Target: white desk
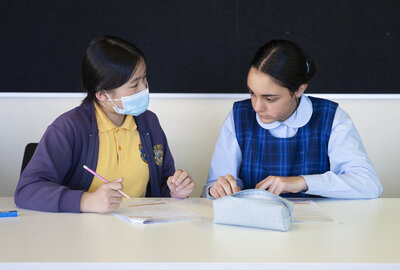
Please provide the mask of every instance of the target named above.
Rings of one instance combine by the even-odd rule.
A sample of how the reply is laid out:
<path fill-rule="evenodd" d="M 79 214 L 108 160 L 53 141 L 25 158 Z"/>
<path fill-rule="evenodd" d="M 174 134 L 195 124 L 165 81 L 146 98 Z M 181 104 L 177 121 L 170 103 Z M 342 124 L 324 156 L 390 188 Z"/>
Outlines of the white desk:
<path fill-rule="evenodd" d="M 19 209 L 19 218 L 0 218 L 0 269 L 110 269 L 226 269 L 340 269 L 400 269 L 400 199 L 350 200 L 333 200 L 323 199 L 315 200 L 326 213 L 333 218 L 333 222 L 305 223 L 294 223 L 288 232 L 283 232 L 212 224 L 212 203 L 205 199 L 195 198 L 184 200 L 170 200 L 197 213 L 206 218 L 200 220 L 171 223 L 143 225 L 133 225 L 110 214 L 81 214 L 37 212 Z M 0 201 L 0 210 L 10 210 L 16 208 L 12 197 L 2 197 Z"/>

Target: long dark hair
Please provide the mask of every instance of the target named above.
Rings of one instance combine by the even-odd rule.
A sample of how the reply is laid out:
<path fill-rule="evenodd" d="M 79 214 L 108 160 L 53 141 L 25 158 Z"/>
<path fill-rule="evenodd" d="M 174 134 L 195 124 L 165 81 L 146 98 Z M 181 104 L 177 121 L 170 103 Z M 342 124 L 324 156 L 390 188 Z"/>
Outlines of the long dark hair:
<path fill-rule="evenodd" d="M 83 102 L 84 103 L 92 102 L 97 100 L 95 94 L 102 89 L 107 90 L 112 90 L 126 83 L 132 75 L 140 62 L 145 60 L 143 53 L 134 45 L 120 38 L 111 36 L 102 36 L 93 40 L 88 47 L 82 60 L 81 71 L 82 84 L 87 93 L 87 95 Z"/>
<path fill-rule="evenodd" d="M 296 92 L 301 84 L 308 83 L 314 75 L 316 71 L 316 66 L 314 62 L 298 45 L 293 42 L 285 40 L 273 40 L 262 46 L 258 51 L 251 62 L 251 66 L 264 73 L 272 77 L 280 85 L 289 89 L 292 93 Z"/>

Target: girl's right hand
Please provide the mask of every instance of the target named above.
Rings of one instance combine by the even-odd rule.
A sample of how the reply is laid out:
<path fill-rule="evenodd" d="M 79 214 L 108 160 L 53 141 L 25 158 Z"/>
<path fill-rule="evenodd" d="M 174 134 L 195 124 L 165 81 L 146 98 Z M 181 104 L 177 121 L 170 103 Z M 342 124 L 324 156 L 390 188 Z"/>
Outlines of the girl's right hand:
<path fill-rule="evenodd" d="M 231 195 L 241 190 L 239 186 L 237 184 L 237 180 L 231 175 L 229 174 L 224 176 L 220 176 L 217 180 L 211 187 L 209 191 L 211 196 L 216 199 L 227 195 Z"/>
<path fill-rule="evenodd" d="M 122 184 L 123 178 L 119 179 L 109 183 L 102 184 L 96 191 L 92 192 L 84 192 L 81 198 L 80 206 L 81 212 L 87 212 L 106 213 L 117 209 L 122 201 L 122 195 L 117 190 L 122 190 L 123 186 Z"/>

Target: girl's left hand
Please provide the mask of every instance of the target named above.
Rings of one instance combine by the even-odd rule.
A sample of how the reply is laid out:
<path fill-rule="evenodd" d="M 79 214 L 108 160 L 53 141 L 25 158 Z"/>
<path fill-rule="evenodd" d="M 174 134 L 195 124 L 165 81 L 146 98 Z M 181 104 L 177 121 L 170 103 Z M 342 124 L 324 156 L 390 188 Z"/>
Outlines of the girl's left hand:
<path fill-rule="evenodd" d="M 291 177 L 269 176 L 257 184 L 255 188 L 258 189 L 265 189 L 272 193 L 276 195 L 280 195 L 282 193 L 297 193 L 299 192 L 308 190 L 308 188 L 307 184 L 305 180 L 302 176 Z"/>
<path fill-rule="evenodd" d="M 170 190 L 171 197 L 180 198 L 185 198 L 189 196 L 195 188 L 195 184 L 193 180 L 187 171 L 179 169 L 174 173 L 174 175 L 169 177 L 167 181 L 167 184 Z"/>

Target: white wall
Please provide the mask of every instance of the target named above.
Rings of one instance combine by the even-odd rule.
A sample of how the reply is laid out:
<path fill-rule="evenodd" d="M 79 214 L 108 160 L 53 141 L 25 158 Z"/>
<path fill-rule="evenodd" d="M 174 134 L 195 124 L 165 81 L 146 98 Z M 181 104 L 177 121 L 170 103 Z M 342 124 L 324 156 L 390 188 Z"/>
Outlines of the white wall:
<path fill-rule="evenodd" d="M 193 196 L 199 196 L 206 180 L 211 157 L 220 128 L 234 101 L 248 97 L 245 95 L 172 95 L 152 94 L 149 109 L 157 113 L 168 139 L 172 153 L 175 159 L 176 167 L 188 170 L 195 179 L 197 186 Z M 29 142 L 38 142 L 47 126 L 60 114 L 80 104 L 83 96 L 75 95 L 55 95 L 36 97 L 31 97 L 22 94 L 8 95 L 0 95 L 0 121 L 1 125 L 0 140 L 0 196 L 12 196 L 18 180 L 24 147 Z M 396 95 L 377 96 L 353 95 L 342 96 L 338 95 L 316 95 L 337 101 L 351 116 L 362 137 L 365 146 L 380 177 L 384 187 L 383 197 L 400 197 L 400 156 L 398 152 L 400 148 L 400 127 L 397 123 L 400 118 L 400 97 Z"/>

